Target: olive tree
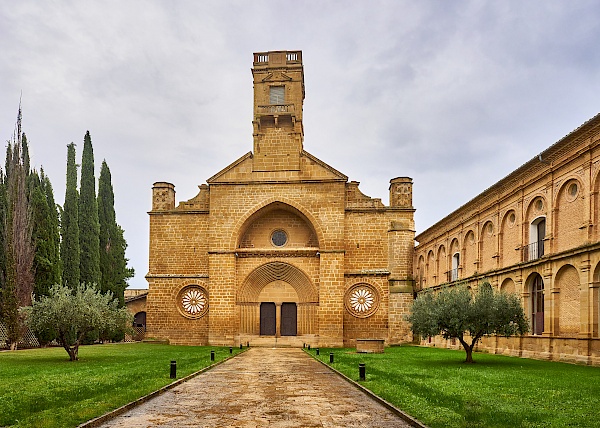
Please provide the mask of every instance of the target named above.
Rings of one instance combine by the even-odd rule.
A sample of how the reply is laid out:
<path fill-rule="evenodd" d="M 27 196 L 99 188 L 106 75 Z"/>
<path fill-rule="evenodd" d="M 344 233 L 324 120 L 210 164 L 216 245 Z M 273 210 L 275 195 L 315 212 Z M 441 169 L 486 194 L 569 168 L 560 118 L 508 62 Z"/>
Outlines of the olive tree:
<path fill-rule="evenodd" d="M 67 352 L 72 362 L 78 360 L 78 353 L 79 347 L 86 334 L 95 331 L 110 331 L 127 330 L 132 325 L 132 317 L 126 308 L 119 308 L 118 299 L 114 299 L 111 293 L 103 294 L 91 285 L 80 284 L 75 290 L 67 286 L 56 284 L 50 290 L 48 296 L 41 296 L 33 302 L 32 306 L 26 309 L 28 324 L 34 333 L 54 337 Z"/>
<path fill-rule="evenodd" d="M 525 334 L 530 328 L 519 298 L 516 294 L 495 291 L 490 284 L 486 282 L 478 286 L 475 292 L 462 285 L 440 290 L 436 292 L 426 292 L 419 295 L 412 304 L 408 318 L 413 334 L 423 337 L 429 337 L 440 335 L 446 339 L 457 338 L 466 352 L 466 363 L 473 363 L 472 352 L 478 341 L 485 335 L 497 335 L 508 336 Z"/>

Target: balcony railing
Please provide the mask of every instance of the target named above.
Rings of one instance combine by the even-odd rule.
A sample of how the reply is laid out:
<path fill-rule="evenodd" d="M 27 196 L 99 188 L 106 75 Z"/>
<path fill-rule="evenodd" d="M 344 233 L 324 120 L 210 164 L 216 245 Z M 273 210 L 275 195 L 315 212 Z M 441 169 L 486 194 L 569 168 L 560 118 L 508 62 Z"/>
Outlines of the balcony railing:
<path fill-rule="evenodd" d="M 302 51 L 280 51 L 278 52 L 263 52 L 254 54 L 254 63 L 257 65 L 264 65 L 268 64 L 271 58 L 270 57 L 272 54 L 275 58 L 274 61 L 281 62 L 280 55 L 285 55 L 285 63 L 295 63 L 302 62 Z"/>
<path fill-rule="evenodd" d="M 530 244 L 523 247 L 523 261 L 532 261 L 541 258 L 544 254 L 544 241 L 542 240 Z"/>
<path fill-rule="evenodd" d="M 257 106 L 257 113 L 260 115 L 268 115 L 286 113 L 294 113 L 294 104 L 275 104 L 273 105 L 261 105 Z"/>
<path fill-rule="evenodd" d="M 450 282 L 455 281 L 459 279 L 459 270 L 460 269 L 456 268 L 451 270 L 448 272 L 448 278 Z"/>

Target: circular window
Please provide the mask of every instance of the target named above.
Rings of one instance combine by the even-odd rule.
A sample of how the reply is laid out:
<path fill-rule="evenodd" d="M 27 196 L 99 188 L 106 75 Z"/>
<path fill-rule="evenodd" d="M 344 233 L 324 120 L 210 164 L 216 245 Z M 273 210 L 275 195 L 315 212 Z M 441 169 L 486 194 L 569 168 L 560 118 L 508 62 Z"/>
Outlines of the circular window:
<path fill-rule="evenodd" d="M 205 289 L 196 285 L 191 285 L 186 287 L 185 287 L 179 292 L 177 300 L 179 311 L 185 316 L 189 318 L 199 318 L 205 315 L 208 310 L 208 295 Z"/>
<path fill-rule="evenodd" d="M 545 207 L 544 206 L 543 202 L 541 198 L 539 198 L 539 199 L 537 199 L 535 203 L 535 207 L 537 211 L 543 211 L 541 210 Z"/>
<path fill-rule="evenodd" d="M 509 213 L 508 222 L 509 227 L 513 227 L 516 221 L 516 216 L 514 212 Z"/>
<path fill-rule="evenodd" d="M 573 182 L 568 185 L 567 190 L 567 199 L 568 201 L 572 201 L 576 199 L 578 194 L 578 186 L 577 182 Z"/>
<path fill-rule="evenodd" d="M 347 310 L 354 316 L 360 318 L 365 318 L 371 316 L 377 311 L 379 304 L 379 295 L 376 289 L 369 284 L 361 283 L 350 287 L 346 293 L 344 301 Z"/>
<path fill-rule="evenodd" d="M 273 245 L 277 247 L 281 247 L 285 246 L 288 241 L 288 237 L 285 231 L 281 230 L 276 230 L 272 233 L 271 237 L 271 241 Z"/>

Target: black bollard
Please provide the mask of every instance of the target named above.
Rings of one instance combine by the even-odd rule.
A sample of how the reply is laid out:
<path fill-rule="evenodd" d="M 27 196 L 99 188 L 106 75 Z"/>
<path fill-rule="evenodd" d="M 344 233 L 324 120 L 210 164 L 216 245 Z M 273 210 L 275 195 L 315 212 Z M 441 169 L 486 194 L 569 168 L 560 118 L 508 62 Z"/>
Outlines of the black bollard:
<path fill-rule="evenodd" d="M 170 368 L 170 377 L 171 379 L 175 379 L 176 377 L 176 361 L 171 361 Z"/>
<path fill-rule="evenodd" d="M 243 346 L 241 342 L 240 345 L 240 350 L 243 349 Z"/>
<path fill-rule="evenodd" d="M 330 353 L 329 358 L 329 362 L 330 364 L 334 362 L 334 353 L 332 353 L 334 352 Z"/>
<path fill-rule="evenodd" d="M 229 353 L 232 354 L 232 347 L 229 348 Z"/>
<path fill-rule="evenodd" d="M 316 348 L 316 355 L 319 356 L 320 354 L 320 349 L 318 348 Z"/>
<path fill-rule="evenodd" d="M 247 342 L 247 348 L 251 347 L 250 346 L 249 342 Z"/>
<path fill-rule="evenodd" d="M 364 381 L 366 378 L 366 368 L 365 363 L 359 363 L 359 379 L 360 381 Z"/>
<path fill-rule="evenodd" d="M 308 348 L 309 352 L 311 350 L 311 346 L 309 343 Z"/>
<path fill-rule="evenodd" d="M 215 359 L 215 351 L 213 350 L 211 350 L 211 361 L 214 361 Z"/>

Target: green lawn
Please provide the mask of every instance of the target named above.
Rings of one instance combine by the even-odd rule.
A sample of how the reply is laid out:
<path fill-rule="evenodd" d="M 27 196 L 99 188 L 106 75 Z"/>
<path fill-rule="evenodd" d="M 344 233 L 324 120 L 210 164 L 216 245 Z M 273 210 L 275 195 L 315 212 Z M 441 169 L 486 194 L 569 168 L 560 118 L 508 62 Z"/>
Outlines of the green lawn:
<path fill-rule="evenodd" d="M 359 383 L 402 410 L 432 427 L 600 427 L 600 368 L 485 354 L 474 354 L 475 364 L 464 364 L 465 352 L 444 349 L 403 346 L 387 348 L 384 354 L 357 354 L 351 349 L 321 349 L 319 358 L 328 363 L 330 351 L 334 353 L 334 362 L 332 366 L 354 380 L 358 380 L 358 363 L 366 363 L 366 381 Z M 309 352 L 315 356 L 315 349 Z"/>
<path fill-rule="evenodd" d="M 171 383 L 170 374 L 170 360 L 177 360 L 177 379 L 183 377 L 210 365 L 210 351 L 215 349 L 215 360 L 219 361 L 229 357 L 229 348 L 181 346 L 137 343 L 131 344 L 81 346 L 79 353 L 80 362 L 69 362 L 67 353 L 61 348 L 36 349 L 11 352 L 0 352 L 0 426 L 37 427 L 72 427 L 112 410 Z M 240 352 L 239 348 L 233 348 L 234 354 Z"/>

